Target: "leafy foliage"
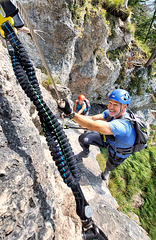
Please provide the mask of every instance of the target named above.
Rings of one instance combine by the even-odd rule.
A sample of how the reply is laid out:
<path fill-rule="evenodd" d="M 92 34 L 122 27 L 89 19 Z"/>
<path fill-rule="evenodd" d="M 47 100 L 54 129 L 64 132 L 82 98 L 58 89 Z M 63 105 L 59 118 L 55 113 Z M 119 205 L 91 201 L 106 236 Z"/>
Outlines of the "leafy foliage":
<path fill-rule="evenodd" d="M 123 7 L 121 6 L 124 4 L 125 0 L 108 0 L 104 2 L 108 2 L 106 3 L 110 6 L 113 6 L 117 8 Z"/>
<path fill-rule="evenodd" d="M 150 25 L 151 22 L 154 15 L 154 9 L 155 1 L 151 1 L 151 5 L 150 6 L 146 3 L 149 1 L 139 0 L 130 0 L 128 4 L 132 7 L 132 13 L 133 11 L 132 18 L 132 22 L 137 24 L 136 25 L 135 38 L 142 42 L 143 43 L 145 43 L 145 41 Z M 150 47 L 151 51 L 155 48 L 156 44 L 156 37 L 155 39 L 156 31 L 156 15 L 155 18 L 151 27 L 150 31 L 148 35 L 147 43 L 145 44 Z"/>
<path fill-rule="evenodd" d="M 103 9 L 101 5 L 101 1 L 97 1 L 94 5 L 92 2 L 92 0 L 86 0 L 82 1 L 74 1 L 69 3 L 69 9 L 72 15 L 72 19 L 74 23 L 75 29 L 77 29 L 79 37 L 81 37 L 83 36 L 84 26 L 85 23 L 91 24 L 91 21 L 89 21 L 97 15 L 97 14 L 101 16 L 106 24 L 107 24 L 107 22 L 105 18 L 106 10 Z"/>

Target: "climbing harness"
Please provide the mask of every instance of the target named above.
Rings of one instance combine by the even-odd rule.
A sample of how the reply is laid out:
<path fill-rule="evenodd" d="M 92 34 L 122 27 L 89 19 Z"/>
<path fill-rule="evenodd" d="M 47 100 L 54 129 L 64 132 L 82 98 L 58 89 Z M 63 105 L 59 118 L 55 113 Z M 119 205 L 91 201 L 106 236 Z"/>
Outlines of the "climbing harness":
<path fill-rule="evenodd" d="M 10 21 L 6 20 L 8 21 L 1 22 L 1 27 L 4 32 L 4 34 L 6 41 L 9 54 L 11 58 L 13 70 L 21 86 L 25 93 L 30 99 L 36 107 L 40 120 L 46 139 L 49 149 L 62 178 L 67 185 L 72 191 L 75 198 L 76 204 L 76 214 L 80 217 L 82 224 L 83 238 L 87 240 L 106 240 L 108 239 L 105 235 L 94 223 L 92 219 L 92 212 L 91 208 L 87 202 L 82 191 L 79 183 L 80 177 L 79 171 L 76 159 L 71 147 L 63 130 L 60 124 L 52 112 L 43 99 L 38 82 L 36 77 L 34 68 L 22 44 L 16 34 Z"/>
<path fill-rule="evenodd" d="M 142 117 L 138 116 L 138 115 L 133 113 L 131 110 L 127 110 L 128 116 L 121 116 L 117 119 L 124 119 L 130 122 L 132 127 L 135 129 L 136 133 L 136 138 L 135 142 L 133 146 L 130 146 L 122 142 L 122 145 L 126 146 L 124 147 L 126 148 L 116 148 L 116 143 L 118 142 L 121 143 L 120 141 L 116 139 L 113 135 L 108 135 L 107 134 L 106 139 L 110 139 L 112 141 L 116 142 L 115 144 L 115 148 L 114 149 L 109 145 L 108 147 L 112 148 L 112 149 L 114 152 L 114 157 L 118 151 L 119 155 L 120 154 L 124 155 L 131 154 L 135 152 L 139 151 L 147 147 L 148 134 L 147 129 L 147 124 L 146 120 Z M 114 117 L 112 117 L 108 115 L 108 116 L 106 119 L 107 123 L 108 122 L 114 119 Z"/>

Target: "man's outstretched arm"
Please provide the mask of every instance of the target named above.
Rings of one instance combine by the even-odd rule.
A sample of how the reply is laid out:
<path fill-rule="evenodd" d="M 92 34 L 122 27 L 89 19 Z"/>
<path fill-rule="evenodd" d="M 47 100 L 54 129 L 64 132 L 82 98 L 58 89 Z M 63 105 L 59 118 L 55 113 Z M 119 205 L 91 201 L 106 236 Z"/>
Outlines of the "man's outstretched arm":
<path fill-rule="evenodd" d="M 104 115 L 100 114 L 93 116 L 86 116 L 80 115 L 75 113 L 75 115 L 73 119 L 76 122 L 81 126 L 90 130 L 99 132 L 99 133 L 107 135 L 113 135 L 113 134 L 109 126 L 108 122 L 105 121 L 101 119 L 98 119 Z"/>
<path fill-rule="evenodd" d="M 113 133 L 110 128 L 108 122 L 104 121 L 103 115 L 102 114 L 98 114 L 94 116 L 88 116 L 80 115 L 76 113 L 73 112 L 67 100 L 66 99 L 62 99 L 60 103 L 58 100 L 58 108 L 65 113 L 65 114 L 71 118 L 81 126 L 90 130 L 99 132 L 99 133 L 107 135 L 113 135 Z"/>

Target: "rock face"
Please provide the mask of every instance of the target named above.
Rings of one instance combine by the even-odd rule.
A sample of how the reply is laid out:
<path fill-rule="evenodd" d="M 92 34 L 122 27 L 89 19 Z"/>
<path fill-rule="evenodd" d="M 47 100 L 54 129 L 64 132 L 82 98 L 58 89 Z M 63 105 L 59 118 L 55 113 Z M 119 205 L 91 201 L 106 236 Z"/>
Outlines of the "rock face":
<path fill-rule="evenodd" d="M 33 123 L 31 118 L 32 108 L 31 104 L 19 85 L 17 85 L 7 53 L 6 49 L 0 45 L 0 59 L 2 59 L 0 66 L 0 166 L 1 164 L 0 173 L 0 239 L 50 239 L 69 239 L 80 239 L 80 221 L 76 215 L 74 201 L 71 191 L 62 181 L 54 164 L 45 144 L 42 136 L 39 136 L 38 130 Z M 70 211 L 69 216 L 64 206 L 68 202 L 69 204 L 68 210 Z M 55 109 L 55 104 L 52 104 L 54 111 Z M 53 102 L 52 98 L 48 100 Z"/>
<path fill-rule="evenodd" d="M 39 37 L 38 39 L 44 54 L 46 58 L 55 80 L 69 87 L 72 93 L 72 98 L 75 100 L 79 94 L 85 94 L 88 99 L 90 99 L 91 103 L 102 104 L 107 104 L 107 98 L 111 91 L 121 86 L 117 82 L 120 73 L 122 75 L 122 69 L 121 62 L 117 59 L 112 61 L 108 56 L 108 52 L 120 49 L 123 51 L 124 47 L 127 47 L 127 57 L 125 54 L 125 63 L 128 69 L 129 59 L 133 58 L 133 52 L 128 50 L 128 46 L 130 47 L 132 39 L 132 35 L 126 30 L 126 27 L 129 23 L 129 18 L 124 22 L 119 19 L 112 16 L 108 25 L 108 23 L 103 15 L 102 10 L 96 9 L 95 8 L 98 1 L 93 1 L 96 3 L 94 7 L 88 6 L 88 14 L 84 5 L 84 1 L 76 1 L 79 5 L 79 9 L 76 8 L 75 1 L 68 0 L 46 1 L 23 0 L 22 3 L 34 28 L 41 30 L 45 33 L 40 35 L 46 40 L 42 41 Z M 132 95 L 132 100 L 131 107 L 137 109 L 144 105 L 144 108 L 154 108 L 155 97 L 153 98 L 156 92 L 156 84 L 155 77 L 149 79 L 147 76 L 147 71 L 144 67 L 144 73 L 140 78 L 140 82 L 142 90 L 141 94 L 137 93 L 138 85 L 130 82 L 129 76 L 129 72 L 127 72 L 127 82 L 124 84 L 126 89 L 128 85 L 133 88 Z M 20 35 L 23 40 L 30 56 L 36 66 L 39 67 L 43 67 L 38 53 L 35 48 L 30 36 Z M 72 16 L 73 14 L 78 15 L 78 20 L 74 22 Z M 134 67 L 130 71 L 130 75 L 132 74 L 136 75 Z M 126 7 L 128 1 L 125 1 L 124 7 Z M 108 36 L 110 31 L 112 37 Z M 87 13 L 90 17 L 87 19 Z M 150 88 L 150 92 L 146 90 Z"/>
<path fill-rule="evenodd" d="M 74 49 L 76 37 L 76 33 L 74 29 L 74 25 L 71 19 L 71 16 L 68 5 L 65 1 L 61 0 L 55 1 L 49 0 L 51 1 L 42 1 L 24 0 L 22 2 L 27 12 L 29 18 L 34 28 L 41 30 L 45 33 L 41 34 L 45 40 L 45 42 L 39 38 L 39 41 L 44 54 L 49 64 L 51 70 L 55 76 L 55 78 L 62 83 L 67 83 L 68 81 L 69 73 L 72 67 L 74 59 Z M 27 50 L 33 61 L 37 66 L 42 66 L 42 61 L 41 63 L 40 57 L 37 51 L 34 51 L 34 45 L 30 38 L 24 35 L 23 34 L 23 38 L 26 44 Z"/>
<path fill-rule="evenodd" d="M 8 57 L 7 51 L 0 42 L 0 139 L 0 234 L 0 239 L 11 240 L 17 239 L 26 240 L 30 239 L 53 240 L 81 240 L 81 224 L 80 220 L 76 214 L 74 198 L 70 189 L 63 182 L 57 169 L 54 164 L 43 136 L 39 135 L 39 132 L 33 122 L 35 112 L 31 103 L 22 90 L 14 76 L 10 61 Z M 149 238 L 144 230 L 126 216 L 117 210 L 118 205 L 111 195 L 105 184 L 101 180 L 99 176 L 100 170 L 96 160 L 96 155 L 100 150 L 92 146 L 90 155 L 83 163 L 79 164 L 81 172 L 81 179 L 80 183 L 85 196 L 93 210 L 93 218 L 96 224 L 103 230 L 110 240 L 120 239 L 121 240 L 148 240 Z M 75 153 L 81 150 L 77 141 L 80 132 L 72 130 L 66 130 L 66 133 Z M 56 108 L 56 104 L 52 97 L 41 87 L 44 97 L 54 112 L 57 112 Z M 38 77 L 40 81 L 43 76 L 38 70 Z"/>

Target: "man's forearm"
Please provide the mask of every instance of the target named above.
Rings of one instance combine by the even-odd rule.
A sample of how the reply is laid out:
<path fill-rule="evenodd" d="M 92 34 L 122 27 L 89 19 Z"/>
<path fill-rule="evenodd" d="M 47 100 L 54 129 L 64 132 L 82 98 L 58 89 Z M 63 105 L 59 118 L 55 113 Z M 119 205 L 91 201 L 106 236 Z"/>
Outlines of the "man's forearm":
<path fill-rule="evenodd" d="M 77 113 L 75 113 L 75 115 L 73 119 L 73 120 L 79 124 L 81 126 L 86 128 L 90 130 L 93 130 L 91 129 L 90 129 L 94 123 L 94 122 L 91 117 L 92 116 L 87 116 L 81 115 Z"/>
<path fill-rule="evenodd" d="M 107 122 L 102 120 L 93 120 L 92 117 L 88 116 L 78 115 L 80 114 L 75 113 L 73 120 L 78 123 L 78 124 L 84 128 L 87 128 L 89 130 L 96 131 L 103 134 L 109 135 L 113 135 L 113 134 Z"/>

